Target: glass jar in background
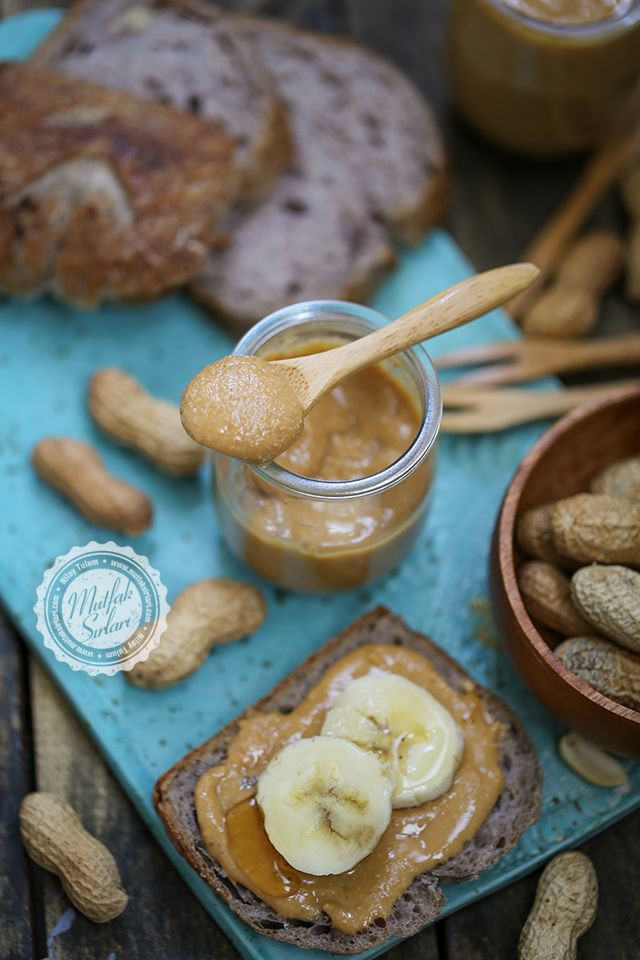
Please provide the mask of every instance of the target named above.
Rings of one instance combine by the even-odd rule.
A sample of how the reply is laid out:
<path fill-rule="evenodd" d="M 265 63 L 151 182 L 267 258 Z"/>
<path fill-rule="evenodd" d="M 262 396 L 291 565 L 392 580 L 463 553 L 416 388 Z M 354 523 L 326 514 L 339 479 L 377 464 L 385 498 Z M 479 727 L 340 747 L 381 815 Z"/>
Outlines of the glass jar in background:
<path fill-rule="evenodd" d="M 214 491 L 220 527 L 231 549 L 257 573 L 281 586 L 295 590 L 325 592 L 356 587 L 383 576 L 399 563 L 414 543 L 423 520 L 433 477 L 435 447 L 442 409 L 438 379 L 426 352 L 418 346 L 386 361 L 381 366 L 415 406 L 418 429 L 405 452 L 395 462 L 376 473 L 354 480 L 319 480 L 293 473 L 281 465 L 254 466 L 217 454 L 214 458 Z M 340 301 L 312 301 L 284 308 L 257 323 L 238 344 L 234 353 L 281 357 L 299 355 L 320 342 L 327 348 L 359 338 L 387 322 L 387 318 L 366 307 Z"/>
<path fill-rule="evenodd" d="M 477 130 L 502 147 L 530 156 L 551 157 L 588 149 L 602 137 L 633 86 L 640 78 L 640 0 L 452 0 L 450 11 L 449 60 L 452 91 L 461 113 Z"/>

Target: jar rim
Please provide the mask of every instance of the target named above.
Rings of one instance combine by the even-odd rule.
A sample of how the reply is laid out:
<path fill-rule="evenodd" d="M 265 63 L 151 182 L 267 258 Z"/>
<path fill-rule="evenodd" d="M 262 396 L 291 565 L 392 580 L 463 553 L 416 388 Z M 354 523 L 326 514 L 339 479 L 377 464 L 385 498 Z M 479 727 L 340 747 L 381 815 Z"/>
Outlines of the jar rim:
<path fill-rule="evenodd" d="M 640 18 L 640 0 L 631 0 L 627 9 L 622 13 L 613 15 L 601 20 L 578 23 L 561 23 L 543 20 L 509 5 L 502 0 L 489 0 L 490 5 L 497 11 L 513 21 L 519 22 L 542 33 L 559 37 L 575 35 L 578 39 L 600 34 L 607 36 L 628 29 L 630 24 L 634 25 Z"/>
<path fill-rule="evenodd" d="M 368 476 L 349 481 L 330 481 L 300 476 L 275 463 L 250 466 L 261 478 L 289 493 L 317 499 L 327 499 L 365 496 L 380 493 L 401 482 L 425 460 L 433 448 L 439 431 L 442 414 L 442 400 L 437 373 L 426 350 L 420 345 L 399 353 L 414 375 L 422 394 L 422 418 L 417 434 L 405 452 L 394 462 L 382 470 Z M 354 333 L 354 339 L 390 322 L 388 317 L 372 308 L 346 301 L 334 300 L 312 300 L 298 303 L 279 309 L 259 321 L 243 336 L 234 349 L 234 354 L 249 355 L 258 352 L 280 333 L 320 320 L 343 321 L 346 333 Z"/>

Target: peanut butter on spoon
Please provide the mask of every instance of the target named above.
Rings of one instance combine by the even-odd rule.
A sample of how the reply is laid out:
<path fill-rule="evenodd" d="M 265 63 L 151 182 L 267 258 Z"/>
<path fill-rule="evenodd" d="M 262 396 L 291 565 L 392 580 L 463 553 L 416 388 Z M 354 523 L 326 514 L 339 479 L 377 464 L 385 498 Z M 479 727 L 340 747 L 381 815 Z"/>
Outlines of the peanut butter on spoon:
<path fill-rule="evenodd" d="M 473 276 L 441 292 L 385 326 L 364 337 L 331 350 L 290 359 L 269 361 L 256 356 L 230 355 L 206 367 L 190 381 L 184 392 L 181 407 L 182 422 L 187 433 L 199 443 L 223 454 L 253 463 L 270 462 L 287 450 L 302 433 L 305 416 L 321 397 L 342 380 L 361 369 L 398 353 L 424 340 L 461 325 L 506 302 L 531 284 L 539 272 L 533 264 L 522 263 L 499 268 Z"/>
<path fill-rule="evenodd" d="M 181 416 L 185 431 L 199 443 L 219 452 L 251 462 L 268 462 L 290 447 L 302 432 L 305 410 L 291 381 L 277 364 L 256 356 L 242 356 L 230 355 L 206 367 L 191 380 L 184 393 L 181 406 Z"/>

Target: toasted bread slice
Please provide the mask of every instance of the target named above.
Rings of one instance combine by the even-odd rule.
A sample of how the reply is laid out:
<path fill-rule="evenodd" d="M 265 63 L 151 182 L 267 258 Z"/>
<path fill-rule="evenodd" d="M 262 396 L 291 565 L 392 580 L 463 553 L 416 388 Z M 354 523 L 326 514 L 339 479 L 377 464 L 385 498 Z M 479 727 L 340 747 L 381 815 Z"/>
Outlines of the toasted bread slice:
<path fill-rule="evenodd" d="M 233 142 L 225 132 L 212 123 L 128 94 L 91 85 L 80 79 L 18 62 L 0 65 L 0 291 L 29 297 L 49 292 L 81 307 L 93 307 L 103 300 L 148 299 L 185 282 L 202 268 L 213 227 L 226 212 L 237 193 L 238 173 L 233 161 Z"/>
<path fill-rule="evenodd" d="M 201 774 L 223 761 L 229 744 L 237 729 L 237 719 L 188 755 L 160 778 L 154 790 L 154 804 L 176 848 L 221 898 L 250 927 L 263 935 L 303 947 L 323 950 L 337 954 L 355 954 L 396 937 L 408 937 L 436 918 L 445 903 L 439 881 L 469 881 L 492 865 L 515 845 L 523 832 L 538 816 L 541 798 L 541 776 L 533 748 L 517 718 L 491 691 L 475 686 L 475 691 L 482 699 L 490 716 L 501 723 L 500 743 L 504 788 L 496 805 L 475 836 L 458 855 L 432 871 L 417 877 L 396 903 L 384 926 L 373 924 L 353 936 L 333 930 L 326 915 L 311 924 L 283 918 L 249 890 L 232 882 L 203 846 L 194 808 L 194 789 Z M 446 681 L 458 691 L 470 680 L 464 670 L 428 638 L 409 629 L 405 623 L 382 606 L 364 616 L 306 660 L 250 711 L 290 712 L 319 680 L 329 667 L 358 646 L 370 643 L 387 643 L 415 649 L 430 660 Z"/>
<path fill-rule="evenodd" d="M 236 140 L 238 161 L 243 176 L 242 193 L 243 198 L 265 195 L 288 159 L 290 148 L 286 116 L 266 71 L 229 17 L 212 4 L 193 0 L 147 0 L 76 0 L 63 20 L 32 56 L 32 63 L 62 71 L 111 88 L 125 90 L 215 121 Z"/>

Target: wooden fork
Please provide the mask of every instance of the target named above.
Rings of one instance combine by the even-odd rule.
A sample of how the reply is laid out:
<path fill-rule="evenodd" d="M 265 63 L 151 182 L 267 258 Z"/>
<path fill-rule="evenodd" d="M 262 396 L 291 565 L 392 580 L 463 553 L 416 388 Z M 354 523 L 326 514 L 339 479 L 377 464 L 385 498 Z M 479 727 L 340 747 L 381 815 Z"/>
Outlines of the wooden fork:
<path fill-rule="evenodd" d="M 478 433 L 500 431 L 513 426 L 548 418 L 567 412 L 584 402 L 606 395 L 612 395 L 631 386 L 637 386 L 640 380 L 611 382 L 597 385 L 571 387 L 559 390 L 535 391 L 520 389 L 490 389 L 453 386 L 445 386 L 442 391 L 445 410 L 442 421 L 442 431 L 448 433 Z"/>
<path fill-rule="evenodd" d="M 531 338 L 509 341 L 500 341 L 459 350 L 436 358 L 435 364 L 438 369 L 447 369 L 485 364 L 489 365 L 460 377 L 454 385 L 506 384 L 524 382 L 549 374 L 611 366 L 625 366 L 640 363 L 640 332 L 627 335 L 586 341 L 564 341 L 553 338 Z"/>

